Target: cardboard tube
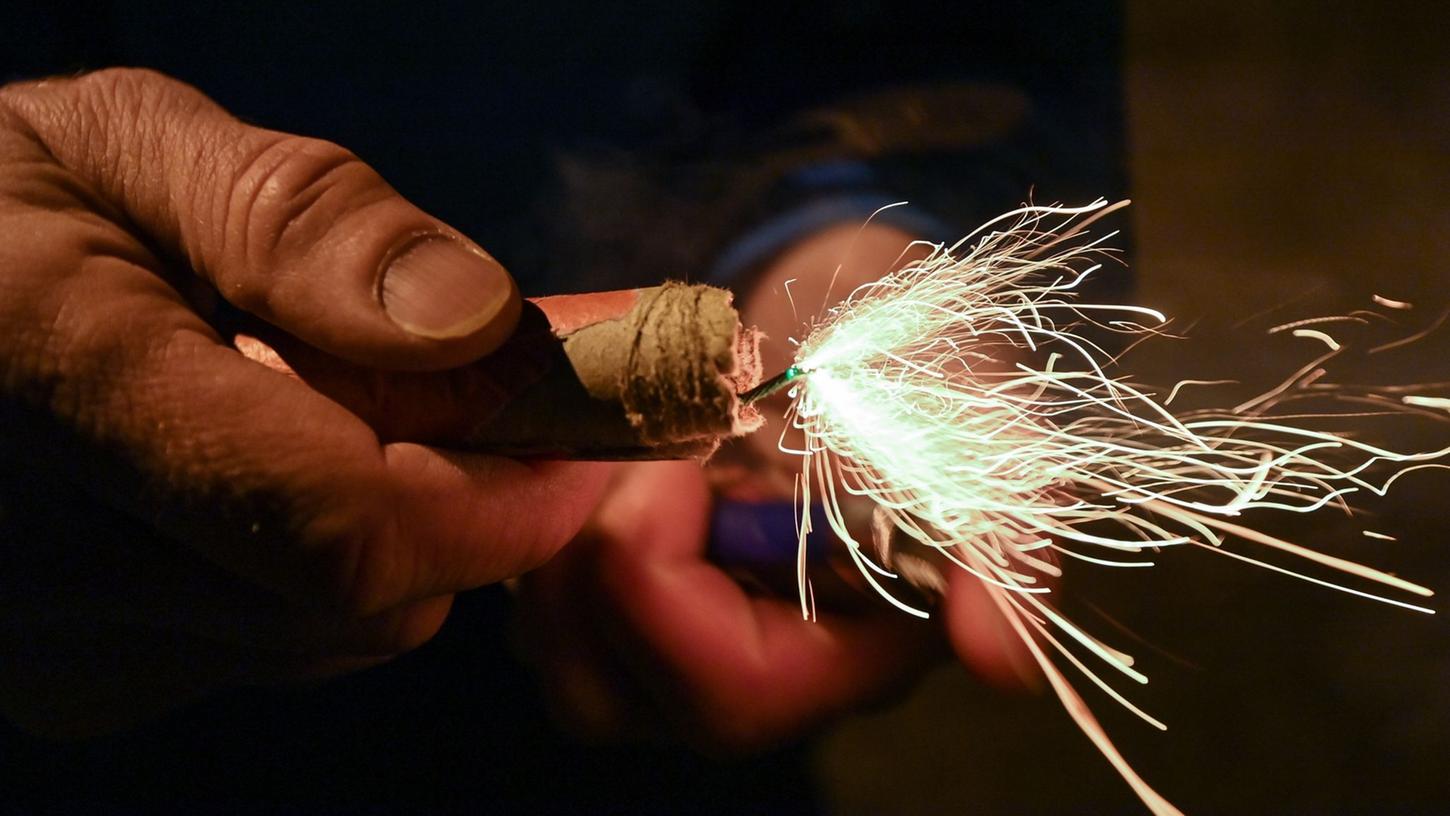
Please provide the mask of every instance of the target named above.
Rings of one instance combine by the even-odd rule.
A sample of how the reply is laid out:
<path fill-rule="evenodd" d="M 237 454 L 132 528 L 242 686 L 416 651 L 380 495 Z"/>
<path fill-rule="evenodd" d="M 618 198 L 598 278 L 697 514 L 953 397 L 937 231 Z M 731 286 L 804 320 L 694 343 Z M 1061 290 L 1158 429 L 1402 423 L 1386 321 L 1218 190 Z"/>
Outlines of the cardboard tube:
<path fill-rule="evenodd" d="M 554 337 L 562 344 L 563 359 L 548 368 L 544 377 L 508 403 L 467 440 L 470 447 L 512 454 L 622 458 L 676 458 L 709 456 L 723 439 L 750 432 L 762 423 L 755 409 L 741 404 L 738 395 L 759 380 L 758 334 L 741 326 L 728 291 L 707 286 L 669 283 L 658 287 L 617 292 L 541 298 L 531 302 L 544 313 Z"/>
<path fill-rule="evenodd" d="M 384 440 L 410 440 L 507 455 L 581 459 L 638 459 L 705 458 L 725 439 L 758 429 L 763 418 L 737 396 L 760 381 L 757 331 L 742 326 L 727 291 L 703 285 L 667 284 L 648 288 L 527 300 L 517 333 L 493 354 L 464 368 L 427 374 L 375 372 L 353 367 L 284 338 L 237 335 L 236 346 L 249 358 L 296 377 L 368 420 Z"/>

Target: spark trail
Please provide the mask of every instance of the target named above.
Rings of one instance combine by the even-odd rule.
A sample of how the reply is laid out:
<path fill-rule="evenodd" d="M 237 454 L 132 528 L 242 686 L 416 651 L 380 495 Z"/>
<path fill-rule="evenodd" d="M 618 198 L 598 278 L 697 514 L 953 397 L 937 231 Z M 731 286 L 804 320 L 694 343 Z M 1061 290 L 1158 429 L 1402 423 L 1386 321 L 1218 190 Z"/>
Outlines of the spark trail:
<path fill-rule="evenodd" d="M 864 496 L 876 503 L 877 535 L 914 541 L 981 580 L 1078 725 L 1155 813 L 1178 812 L 1131 769 L 1056 663 L 1064 661 L 1126 708 L 1160 730 L 1164 725 L 1133 704 L 1103 676 L 1103 669 L 1144 684 L 1131 656 L 1081 629 L 1054 609 L 1044 576 L 1057 576 L 1063 559 L 1120 567 L 1151 567 L 1150 555 L 1169 547 L 1195 547 L 1363 597 L 1429 614 L 1433 610 L 1410 599 L 1432 596 L 1429 589 L 1367 566 L 1330 556 L 1231 521 L 1250 509 L 1268 508 L 1301 514 L 1346 504 L 1352 493 L 1382 494 L 1397 476 L 1447 456 L 1450 449 L 1403 454 L 1313 427 L 1306 413 L 1275 415 L 1275 410 L 1310 395 L 1365 400 L 1386 411 L 1444 408 L 1450 401 L 1387 388 L 1384 393 L 1335 393 L 1320 381 L 1327 361 L 1343 351 L 1324 321 L 1297 333 L 1321 341 L 1328 349 L 1274 389 L 1231 409 L 1179 411 L 1169 406 L 1182 388 L 1212 386 L 1219 381 L 1183 380 L 1163 399 L 1114 371 L 1114 359 L 1093 337 L 1116 333 L 1132 341 L 1163 333 L 1164 315 L 1138 306 L 1082 302 L 1078 291 L 1112 256 L 1113 231 L 1094 238 L 1087 227 L 1121 205 L 1099 201 L 1081 208 L 1026 206 L 995 219 L 952 246 L 933 246 L 928 257 L 855 291 L 819 319 L 801 343 L 792 369 L 773 385 L 793 389 L 787 423 L 803 432 L 803 446 L 781 448 L 800 456 L 799 499 L 824 505 L 827 520 L 868 583 L 902 611 L 925 617 L 927 613 L 892 594 L 893 565 L 862 545 L 848 528 L 841 505 L 846 496 Z M 803 615 L 814 616 L 803 551 L 811 516 L 802 512 L 799 584 Z M 1306 562 L 1304 571 L 1262 560 L 1253 548 L 1278 551 Z"/>

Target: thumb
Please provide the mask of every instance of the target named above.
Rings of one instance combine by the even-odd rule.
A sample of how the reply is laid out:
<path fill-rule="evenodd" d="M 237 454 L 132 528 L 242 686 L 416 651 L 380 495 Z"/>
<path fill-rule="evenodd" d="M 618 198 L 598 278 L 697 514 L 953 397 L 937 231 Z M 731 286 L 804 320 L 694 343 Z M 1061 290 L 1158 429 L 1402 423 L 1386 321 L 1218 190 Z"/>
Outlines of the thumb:
<path fill-rule="evenodd" d="M 96 209 L 138 225 L 161 249 L 209 280 L 226 300 L 322 350 L 368 367 L 422 370 L 455 367 L 489 353 L 508 337 L 518 318 L 521 301 L 512 278 L 496 260 L 454 230 L 406 201 L 355 155 L 332 143 L 245 126 L 192 87 L 147 70 L 111 69 L 72 79 L 9 86 L 0 92 L 0 112 L 18 116 L 65 168 L 102 195 Z"/>

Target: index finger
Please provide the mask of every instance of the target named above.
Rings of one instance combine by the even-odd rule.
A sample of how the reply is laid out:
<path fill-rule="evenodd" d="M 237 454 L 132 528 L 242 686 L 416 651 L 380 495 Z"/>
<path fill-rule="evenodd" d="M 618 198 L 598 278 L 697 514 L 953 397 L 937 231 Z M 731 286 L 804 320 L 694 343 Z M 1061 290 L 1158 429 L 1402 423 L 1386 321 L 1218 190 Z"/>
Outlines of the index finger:
<path fill-rule="evenodd" d="M 652 463 L 631 470 L 616 502 L 611 502 L 586 534 L 605 536 L 610 557 L 599 559 L 600 578 L 636 647 L 670 672 L 677 691 L 693 702 L 706 730 L 726 745 L 753 746 L 780 738 L 834 713 L 885 693 L 926 662 L 934 631 L 914 620 L 886 616 L 823 617 L 818 621 L 803 620 L 798 602 L 749 595 L 725 572 L 704 560 L 705 528 L 709 504 L 706 486 L 697 466 L 690 463 Z"/>
<path fill-rule="evenodd" d="M 65 187 L 56 186 L 45 209 L 12 202 L 0 212 L 0 233 L 6 234 L 7 296 L 0 303 L 0 341 L 6 373 L 5 397 L 36 431 L 8 434 L 36 464 L 63 460 L 64 475 L 199 549 L 224 566 L 280 591 L 369 614 L 411 599 L 455 591 L 512 576 L 548 558 L 581 524 L 602 486 L 604 472 L 596 466 L 517 462 L 499 457 L 453 454 L 411 444 L 384 445 L 358 417 L 297 381 L 249 360 L 226 345 L 154 270 L 149 253 L 119 227 L 87 212 Z"/>

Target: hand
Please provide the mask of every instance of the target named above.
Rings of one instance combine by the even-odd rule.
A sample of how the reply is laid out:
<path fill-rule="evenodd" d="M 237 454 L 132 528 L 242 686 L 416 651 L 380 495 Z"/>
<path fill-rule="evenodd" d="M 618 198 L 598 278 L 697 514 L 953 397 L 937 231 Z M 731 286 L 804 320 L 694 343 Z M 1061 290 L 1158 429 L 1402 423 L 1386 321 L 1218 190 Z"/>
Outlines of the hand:
<path fill-rule="evenodd" d="M 922 622 L 863 594 L 855 614 L 820 614 L 818 622 L 803 620 L 798 598 L 753 595 L 705 557 L 711 498 L 704 471 L 690 462 L 637 465 L 620 472 L 599 510 L 578 539 L 548 564 L 520 581 L 518 644 L 540 674 L 560 720 L 585 736 L 603 739 L 647 735 L 682 738 L 698 747 L 732 752 L 765 747 L 902 689 L 951 646 L 963 662 L 992 684 L 1015 689 L 1034 680 L 1029 657 L 978 580 L 961 570 L 945 569 L 947 586 L 936 621 Z M 767 374 L 785 368 L 786 337 L 799 334 L 800 323 L 783 292 L 787 280 L 804 316 L 899 264 L 911 237 L 894 229 L 875 226 L 831 229 L 798 243 L 762 273 L 758 286 L 741 301 L 743 316 L 777 342 L 762 349 Z M 721 452 L 713 466 L 717 485 L 744 498 L 781 495 L 788 500 L 799 462 L 775 448 L 780 432 L 778 421 Z M 780 417 L 788 400 L 782 394 L 764 409 L 768 417 Z M 780 541 L 783 563 L 796 543 Z"/>
<path fill-rule="evenodd" d="M 519 574 L 549 558 L 580 527 L 608 476 L 599 466 L 519 462 L 410 444 L 398 407 L 411 405 L 376 368 L 411 372 L 399 381 L 423 387 L 430 374 L 486 356 L 510 334 L 521 308 L 510 276 L 482 250 L 401 198 L 355 156 L 332 144 L 244 126 L 191 88 L 150 72 L 113 69 L 76 79 L 12 85 L 0 92 L 0 496 L 0 712 L 37 732 L 75 736 L 112 729 L 225 684 L 323 676 L 374 663 L 423 643 L 441 626 L 454 592 Z M 236 352 L 234 326 L 282 337 L 359 374 L 358 402 L 341 404 Z M 435 403 L 450 389 L 424 388 Z"/>
<path fill-rule="evenodd" d="M 803 339 L 808 320 L 851 294 L 856 289 L 927 255 L 929 248 L 904 231 L 874 221 L 863 226 L 847 224 L 829 228 L 798 242 L 765 269 L 741 304 L 744 321 L 755 324 L 776 341 L 761 348 L 765 372 L 780 371 L 790 364 L 793 347 L 786 338 Z M 981 581 L 942 559 L 938 565 L 946 583 L 938 616 L 951 647 L 960 661 L 982 679 L 996 687 L 1009 690 L 1037 686 L 1041 678 L 1029 652 L 998 609 Z M 775 485 L 778 492 L 789 498 L 800 467 L 798 458 L 780 452 L 781 420 L 789 404 L 788 394 L 778 393 L 762 407 L 768 425 L 725 454 L 746 460 L 758 481 Z M 798 450 L 805 444 L 797 432 L 787 431 L 786 446 Z M 869 535 L 863 530 L 858 540 L 869 542 Z M 864 500 L 842 495 L 842 501 Z"/>
<path fill-rule="evenodd" d="M 677 737 L 706 750 L 737 752 L 765 747 L 904 687 L 937 653 L 938 638 L 932 626 L 908 616 L 870 612 L 856 616 L 822 615 L 818 622 L 803 620 L 798 599 L 752 596 L 723 570 L 705 559 L 710 493 L 700 466 L 690 461 L 636 464 L 621 470 L 600 509 L 575 542 L 520 582 L 518 640 L 522 652 L 534 663 L 561 720 L 588 738 Z"/>

